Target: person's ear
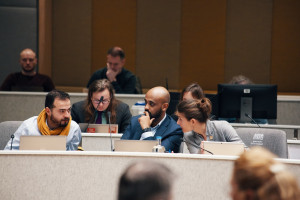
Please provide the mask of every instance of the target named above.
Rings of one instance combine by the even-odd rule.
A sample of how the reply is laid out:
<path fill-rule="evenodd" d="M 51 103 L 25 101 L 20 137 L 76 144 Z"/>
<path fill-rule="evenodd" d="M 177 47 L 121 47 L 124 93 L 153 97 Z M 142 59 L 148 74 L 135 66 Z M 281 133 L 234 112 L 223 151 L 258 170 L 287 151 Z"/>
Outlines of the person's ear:
<path fill-rule="evenodd" d="M 164 103 L 162 106 L 162 109 L 165 113 L 168 108 L 169 104 L 168 103 Z"/>
<path fill-rule="evenodd" d="M 196 121 L 193 117 L 190 121 L 192 125 L 195 125 Z"/>
<path fill-rule="evenodd" d="M 46 106 L 45 111 L 48 117 L 49 116 L 51 115 L 51 110 L 48 106 L 47 108 Z"/>

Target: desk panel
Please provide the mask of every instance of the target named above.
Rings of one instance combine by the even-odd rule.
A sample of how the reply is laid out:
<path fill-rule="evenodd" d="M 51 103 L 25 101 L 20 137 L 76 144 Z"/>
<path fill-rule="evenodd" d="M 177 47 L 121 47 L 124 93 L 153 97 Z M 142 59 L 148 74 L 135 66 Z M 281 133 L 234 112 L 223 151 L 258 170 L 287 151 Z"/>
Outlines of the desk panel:
<path fill-rule="evenodd" d="M 288 147 L 288 151 L 289 159 L 299 159 L 300 161 L 300 141 L 298 140 L 289 140 L 287 141 Z"/>
<path fill-rule="evenodd" d="M 113 146 L 115 140 L 119 140 L 121 138 L 122 134 L 111 134 L 111 138 L 109 133 L 82 133 L 82 146 L 85 152 L 86 151 L 111 151 L 111 139 L 112 139 Z"/>
<path fill-rule="evenodd" d="M 0 117 L 0 122 L 7 121 L 22 121 L 34 116 L 38 115 L 44 106 L 45 97 L 47 93 L 41 92 L 8 92 L 0 91 L 0 108 L 1 112 Z M 300 125 L 300 96 L 294 96 L 278 95 L 277 108 L 277 124 Z M 144 101 L 144 94 L 116 94 L 116 98 L 128 104 L 130 108 L 138 101 Z M 71 98 L 71 103 L 75 103 L 82 100 L 86 99 L 87 93 L 69 93 Z"/>
<path fill-rule="evenodd" d="M 108 133 L 82 133 L 82 145 L 84 150 L 87 151 L 111 151 L 111 147 L 110 136 Z M 287 140 L 288 148 L 289 159 L 299 159 L 300 161 L 300 140 Z M 114 147 L 114 142 L 115 140 L 119 140 L 121 138 L 122 134 L 112 134 L 112 139 L 113 145 Z M 185 143 L 182 143 L 183 153 L 184 154 L 189 154 L 189 152 Z"/>
<path fill-rule="evenodd" d="M 0 184 L 0 194 L 2 199 L 70 199 L 104 199 L 111 200 L 116 199 L 117 188 L 120 175 L 127 166 L 131 163 L 138 160 L 153 160 L 164 163 L 172 169 L 177 176 L 174 187 L 175 200 L 189 199 L 220 199 L 229 200 L 228 192 L 230 191 L 230 180 L 233 162 L 236 157 L 230 156 L 195 155 L 173 154 L 147 153 L 98 152 L 58 152 L 10 151 L 0 151 Z M 287 164 L 288 169 L 297 176 L 298 181 L 300 181 L 300 161 L 280 159 Z"/>

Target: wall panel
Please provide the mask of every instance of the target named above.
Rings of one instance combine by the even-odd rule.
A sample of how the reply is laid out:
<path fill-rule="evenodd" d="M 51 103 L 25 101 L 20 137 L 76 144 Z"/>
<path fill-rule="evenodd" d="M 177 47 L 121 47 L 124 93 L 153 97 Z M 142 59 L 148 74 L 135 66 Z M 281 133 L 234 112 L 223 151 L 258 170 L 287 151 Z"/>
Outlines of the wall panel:
<path fill-rule="evenodd" d="M 168 81 L 169 89 L 176 89 L 179 87 L 180 41 L 180 28 L 181 0 L 163 0 L 165 1 L 157 0 L 138 0 L 137 21 L 137 52 L 136 59 L 137 63 L 136 70 L 136 74 L 140 77 L 143 88 L 150 88 L 159 85 L 166 86 L 166 78 Z"/>
<path fill-rule="evenodd" d="M 274 17 L 273 23 L 272 56 L 272 63 L 271 78 L 271 82 L 278 85 L 279 91 L 284 92 L 300 92 L 300 80 L 299 76 L 300 72 L 300 10 L 300 1 L 296 0 L 274 0 L 274 9 L 273 13 Z"/>
<path fill-rule="evenodd" d="M 92 0 L 92 44 L 92 63 L 91 74 L 97 70 L 106 66 L 106 55 L 108 49 L 114 46 L 119 46 L 123 48 L 125 52 L 126 60 L 125 68 L 135 73 L 135 66 L 136 44 L 136 1 L 134 0 L 125 1 L 113 0 L 108 1 L 106 0 Z"/>
<path fill-rule="evenodd" d="M 39 18 L 38 22 L 39 28 L 39 35 L 38 39 L 39 39 L 38 43 L 39 47 L 39 56 L 38 60 L 39 68 L 39 73 L 47 75 L 51 77 L 52 75 L 52 0 L 39 0 Z"/>
<path fill-rule="evenodd" d="M 226 39 L 225 62 L 225 81 L 227 82 L 234 76 L 242 74 L 250 78 L 256 83 L 270 83 L 271 47 L 271 42 L 272 34 L 271 36 L 272 18 L 272 0 L 228 0 L 227 3 Z"/>
<path fill-rule="evenodd" d="M 0 64 L 1 73 L 0 74 L 0 84 L 2 84 L 6 77 L 11 73 L 17 72 L 21 71 L 21 67 L 19 63 L 20 55 L 21 51 L 26 48 L 30 48 L 38 54 L 38 45 L 37 36 L 38 32 L 37 17 L 37 5 L 35 0 L 17 1 L 5 0 L 1 0 L 0 3 L 0 56 L 1 63 Z"/>
<path fill-rule="evenodd" d="M 225 44 L 226 0 L 216 1 L 208 1 L 202 0 L 196 1 L 190 0 L 182 1 L 182 14 L 181 37 L 181 44 L 180 79 L 180 89 L 193 82 L 198 82 L 204 90 L 216 90 L 217 86 L 217 83 L 222 82 L 224 78 L 224 62 Z"/>
<path fill-rule="evenodd" d="M 91 0 L 82 1 L 80 0 L 53 0 L 52 9 L 53 13 L 52 14 L 52 37 L 53 41 L 52 46 L 52 78 L 55 84 L 55 85 L 66 86 L 81 86 L 86 85 L 90 76 L 91 56 Z"/>

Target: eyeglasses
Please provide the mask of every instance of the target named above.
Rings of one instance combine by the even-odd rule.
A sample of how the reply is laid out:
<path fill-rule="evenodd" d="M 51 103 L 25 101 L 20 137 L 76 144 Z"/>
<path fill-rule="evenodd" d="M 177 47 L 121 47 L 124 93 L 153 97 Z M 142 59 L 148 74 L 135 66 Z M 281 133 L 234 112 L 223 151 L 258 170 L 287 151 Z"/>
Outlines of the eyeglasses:
<path fill-rule="evenodd" d="M 102 102 L 105 106 L 105 104 L 109 104 L 110 103 L 110 99 L 105 99 L 100 102 L 100 100 L 97 100 L 93 99 L 92 102 L 96 104 L 100 104 Z"/>

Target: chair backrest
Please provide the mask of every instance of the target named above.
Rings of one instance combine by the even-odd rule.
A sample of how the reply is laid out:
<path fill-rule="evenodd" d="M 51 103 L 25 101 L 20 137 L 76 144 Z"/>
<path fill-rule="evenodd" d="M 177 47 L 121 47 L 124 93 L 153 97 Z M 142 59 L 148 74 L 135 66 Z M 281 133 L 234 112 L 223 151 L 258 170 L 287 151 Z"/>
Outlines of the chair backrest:
<path fill-rule="evenodd" d="M 286 135 L 285 131 L 280 130 L 276 129 L 258 128 L 237 128 L 236 131 L 237 133 L 245 144 L 247 146 L 250 148 L 253 146 L 261 146 L 267 149 L 277 155 L 278 157 L 283 158 L 288 158 L 287 138 Z"/>
<path fill-rule="evenodd" d="M 11 137 L 12 134 L 16 131 L 23 121 L 5 121 L 0 123 L 0 150 L 3 150 L 5 147 L 7 143 Z"/>

